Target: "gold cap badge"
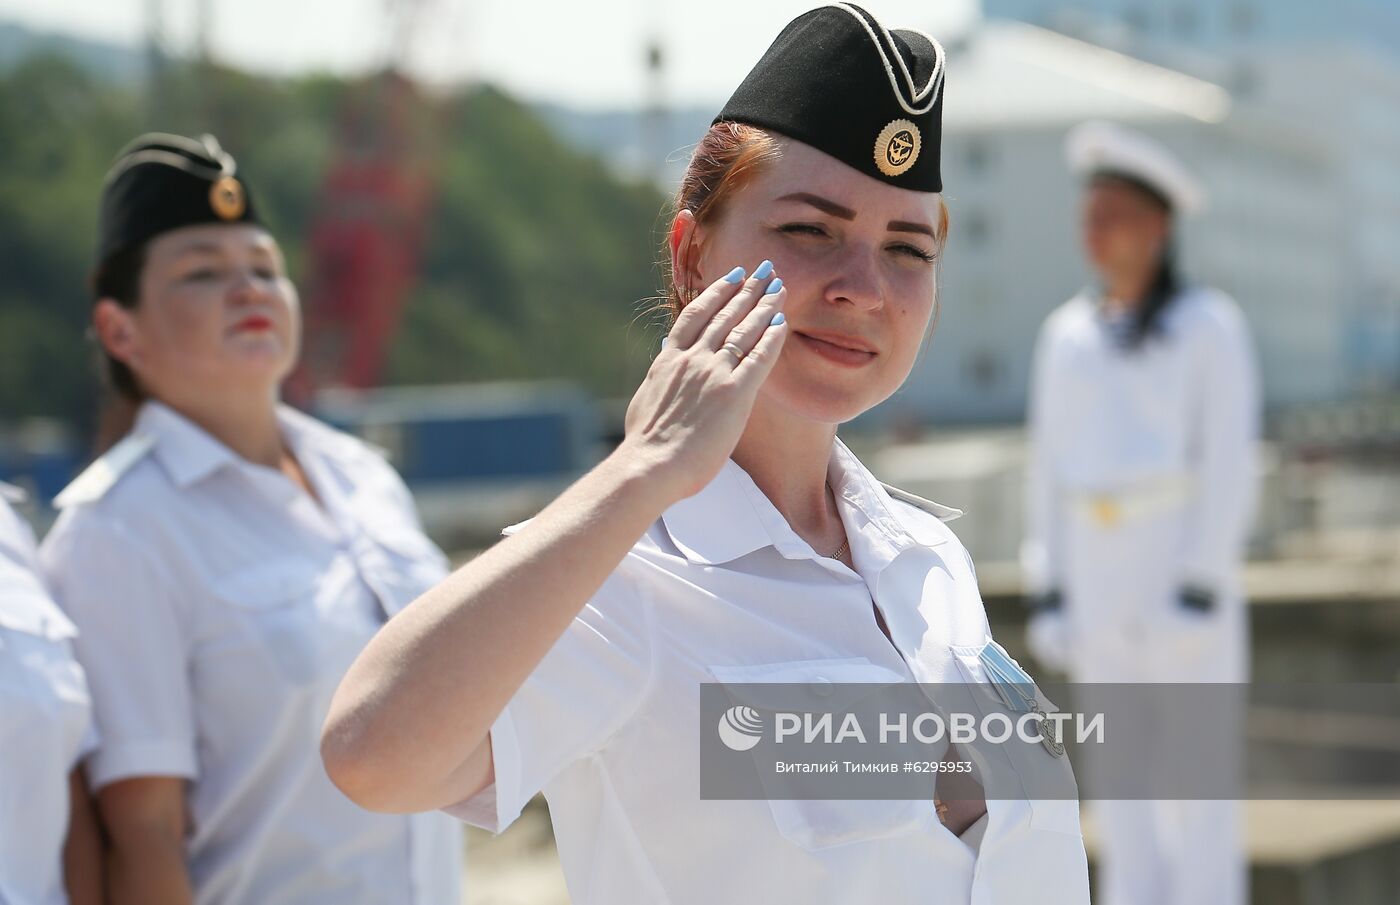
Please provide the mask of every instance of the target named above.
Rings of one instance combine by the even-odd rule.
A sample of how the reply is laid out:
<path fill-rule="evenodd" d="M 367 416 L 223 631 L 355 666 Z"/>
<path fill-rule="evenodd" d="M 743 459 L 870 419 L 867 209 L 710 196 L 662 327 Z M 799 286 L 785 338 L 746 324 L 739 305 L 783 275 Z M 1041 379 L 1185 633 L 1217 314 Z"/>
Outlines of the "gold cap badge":
<path fill-rule="evenodd" d="M 225 175 L 216 180 L 211 187 L 209 198 L 210 205 L 215 214 L 222 219 L 230 221 L 239 219 L 246 211 L 246 196 L 241 183 L 234 177 Z"/>
<path fill-rule="evenodd" d="M 907 119 L 897 119 L 890 122 L 880 133 L 875 142 L 874 155 L 876 166 L 884 174 L 890 176 L 898 176 L 909 170 L 917 160 L 921 147 L 921 137 L 919 129 L 915 123 Z"/>

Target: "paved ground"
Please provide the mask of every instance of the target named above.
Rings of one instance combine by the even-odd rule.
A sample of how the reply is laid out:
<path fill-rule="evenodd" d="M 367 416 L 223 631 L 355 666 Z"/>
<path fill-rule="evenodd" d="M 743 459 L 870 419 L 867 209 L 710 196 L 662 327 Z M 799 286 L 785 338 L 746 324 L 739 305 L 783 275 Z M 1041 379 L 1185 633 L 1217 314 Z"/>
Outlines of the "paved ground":
<path fill-rule="evenodd" d="M 1400 794 L 1392 800 L 1374 801 L 1339 800 L 1279 801 L 1253 801 L 1246 803 L 1247 851 L 1255 868 L 1303 868 L 1354 853 L 1400 846 Z M 464 905 L 568 905 L 569 901 L 553 845 L 547 811 L 538 797 L 500 838 L 469 827 Z M 1092 858 L 1098 844 L 1091 806 L 1084 818 L 1086 845 Z M 1327 896 L 1319 899 L 1288 890 L 1289 901 L 1327 901 Z"/>
<path fill-rule="evenodd" d="M 548 814 L 542 798 L 537 797 L 524 811 L 514 824 L 498 837 L 472 827 L 467 827 L 467 852 L 464 883 L 464 905 L 570 905 L 555 849 Z"/>

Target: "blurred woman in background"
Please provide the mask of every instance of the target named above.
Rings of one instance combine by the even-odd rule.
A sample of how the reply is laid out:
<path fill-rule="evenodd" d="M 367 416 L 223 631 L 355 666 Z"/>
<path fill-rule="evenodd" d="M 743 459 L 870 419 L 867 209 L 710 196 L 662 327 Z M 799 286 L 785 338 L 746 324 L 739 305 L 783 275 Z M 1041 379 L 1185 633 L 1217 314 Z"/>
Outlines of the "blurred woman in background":
<path fill-rule="evenodd" d="M 21 489 L 0 482 L 0 901 L 8 905 L 102 905 L 101 839 L 79 761 L 97 744 L 86 678 L 73 653 L 74 624 L 57 608 L 40 578 L 32 531 L 9 504 L 22 498 Z"/>
<path fill-rule="evenodd" d="M 1071 167 L 1085 181 L 1081 237 L 1098 282 L 1052 312 L 1042 329 L 1035 354 L 1029 413 L 1028 537 L 1022 550 L 1033 607 L 1026 640 L 1038 659 L 1081 683 L 1242 683 L 1248 679 L 1248 620 L 1238 572 L 1255 496 L 1259 403 L 1253 351 L 1239 306 L 1219 290 L 1184 283 L 1177 272 L 1173 244 L 1176 219 L 1204 203 L 1197 181 L 1169 151 L 1146 136 L 1108 123 L 1087 123 L 1072 132 L 1067 145 Z M 1103 800 L 1095 804 L 1102 821 L 1104 861 L 1098 901 L 1106 905 L 1242 905 L 1247 899 L 1238 801 Z M 1144 753 L 1130 767 L 1144 782 L 1169 772 L 1182 749 L 1172 746 L 1201 732 L 1200 714 L 1167 707 L 1159 719 L 1147 719 L 1132 741 Z M 1105 757 L 1125 757 L 1123 749 L 1106 749 Z"/>
<path fill-rule="evenodd" d="M 101 739 L 87 766 L 110 844 L 107 894 L 115 905 L 311 905 L 456 903 L 461 865 L 459 828 L 441 815 L 389 816 L 368 813 L 346 800 L 327 779 L 317 754 L 318 729 L 341 674 L 386 618 L 446 574 L 446 559 L 423 534 L 407 490 L 391 467 L 367 446 L 279 403 L 279 386 L 296 362 L 300 339 L 299 305 L 277 242 L 261 224 L 233 159 L 213 139 L 151 134 L 123 149 L 102 190 L 93 323 L 115 390 L 136 413 L 130 431 L 57 497 L 60 518 L 42 546 L 42 563 L 59 603 L 80 630 L 76 650 L 90 680 Z"/>

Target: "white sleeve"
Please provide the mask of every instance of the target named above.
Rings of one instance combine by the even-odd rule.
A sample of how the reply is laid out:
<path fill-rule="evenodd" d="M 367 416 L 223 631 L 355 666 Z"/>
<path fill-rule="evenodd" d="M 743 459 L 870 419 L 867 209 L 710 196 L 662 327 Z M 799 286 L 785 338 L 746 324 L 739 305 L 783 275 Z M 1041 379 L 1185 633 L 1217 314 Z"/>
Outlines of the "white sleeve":
<path fill-rule="evenodd" d="M 1060 540 L 1064 535 L 1065 502 L 1053 467 L 1054 418 L 1049 405 L 1057 396 L 1053 383 L 1057 370 L 1054 351 L 1055 341 L 1052 324 L 1047 323 L 1041 330 L 1033 355 L 1028 397 L 1025 490 L 1025 526 L 1020 558 L 1027 594 L 1036 595 L 1060 588 L 1063 557 Z"/>
<path fill-rule="evenodd" d="M 1232 304 L 1212 312 L 1211 329 L 1203 331 L 1203 343 L 1196 404 L 1196 422 L 1192 446 L 1195 483 L 1186 548 L 1179 581 L 1217 591 L 1225 585 L 1243 553 L 1257 493 L 1257 443 L 1259 434 L 1260 404 L 1255 358 L 1243 315 Z"/>
<path fill-rule="evenodd" d="M 74 648 L 88 679 L 100 742 L 86 762 L 89 783 L 94 790 L 122 779 L 143 776 L 197 777 L 195 730 L 188 666 L 189 634 L 181 599 L 161 566 L 137 539 L 119 525 L 88 512 L 75 512 L 72 520 L 58 526 L 41 548 L 41 563 L 56 601 L 80 630 Z"/>
<path fill-rule="evenodd" d="M 518 817 L 526 803 L 569 765 L 598 750 L 627 722 L 647 693 L 654 669 L 650 602 L 626 573 L 625 563 L 606 580 L 511 699 L 490 730 L 495 782 L 476 795 L 442 810 L 474 825 L 499 834 Z"/>

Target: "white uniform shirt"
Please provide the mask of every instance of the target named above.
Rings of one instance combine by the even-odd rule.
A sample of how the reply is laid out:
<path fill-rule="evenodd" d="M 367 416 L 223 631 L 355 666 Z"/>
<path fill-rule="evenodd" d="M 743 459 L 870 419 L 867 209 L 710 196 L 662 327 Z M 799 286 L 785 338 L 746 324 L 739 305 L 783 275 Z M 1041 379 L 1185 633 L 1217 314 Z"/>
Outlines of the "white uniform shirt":
<path fill-rule="evenodd" d="M 103 742 L 87 764 L 94 789 L 128 777 L 163 775 L 187 778 L 191 821 L 187 857 L 198 905 L 355 905 L 456 905 L 461 865 L 460 829 L 441 815 L 379 815 L 357 808 L 330 783 L 319 756 L 319 735 L 332 693 L 351 662 L 384 620 L 446 574 L 446 559 L 421 531 L 410 496 L 393 469 L 363 444 L 289 408 L 278 410 L 282 433 L 321 501 L 320 505 L 279 471 L 248 462 L 164 404 L 145 403 L 131 432 L 57 499 L 63 514 L 43 544 L 41 558 L 59 603 L 82 630 L 76 648 L 91 681 Z"/>
<path fill-rule="evenodd" d="M 491 729 L 496 779 L 492 787 L 445 810 L 497 833 L 510 824 L 534 792 L 544 790 L 567 883 L 574 905 L 642 905 L 737 902 L 927 905 L 1088 903 L 1086 860 L 1075 801 L 988 800 L 989 821 L 977 852 L 938 822 L 932 801 L 836 802 L 785 800 L 702 800 L 699 796 L 699 685 L 703 682 L 787 682 L 984 681 L 978 654 L 992 642 L 970 559 L 952 532 L 930 512 L 895 500 L 838 440 L 829 467 L 857 570 L 813 552 L 742 469 L 730 461 L 703 491 L 669 508 L 634 547 L 510 701 Z M 883 613 L 898 651 L 876 624 L 871 595 Z"/>
<path fill-rule="evenodd" d="M 1235 302 L 1216 289 L 1196 288 L 1184 291 L 1164 309 L 1160 322 L 1163 335 L 1150 337 L 1140 349 L 1123 350 L 1114 343 L 1094 293 L 1084 292 L 1054 310 L 1041 330 L 1035 354 L 1028 417 L 1032 452 L 1028 474 L 1028 538 L 1022 553 L 1028 582 L 1036 592 L 1065 585 L 1069 556 L 1064 547 L 1075 498 L 1098 492 L 1127 494 L 1174 479 L 1190 489 L 1182 503 L 1189 514 L 1179 549 L 1145 551 L 1144 556 L 1169 557 L 1178 582 L 1228 590 L 1240 557 L 1256 493 L 1255 448 L 1259 432 L 1258 380 L 1247 325 Z"/>
<path fill-rule="evenodd" d="M 75 659 L 71 642 L 77 629 L 54 604 L 38 576 L 32 532 L 3 498 L 16 490 L 0 483 L 0 903 L 7 905 L 62 905 L 67 901 L 61 860 L 70 816 L 69 775 L 79 760 L 97 743 L 85 675 Z"/>

